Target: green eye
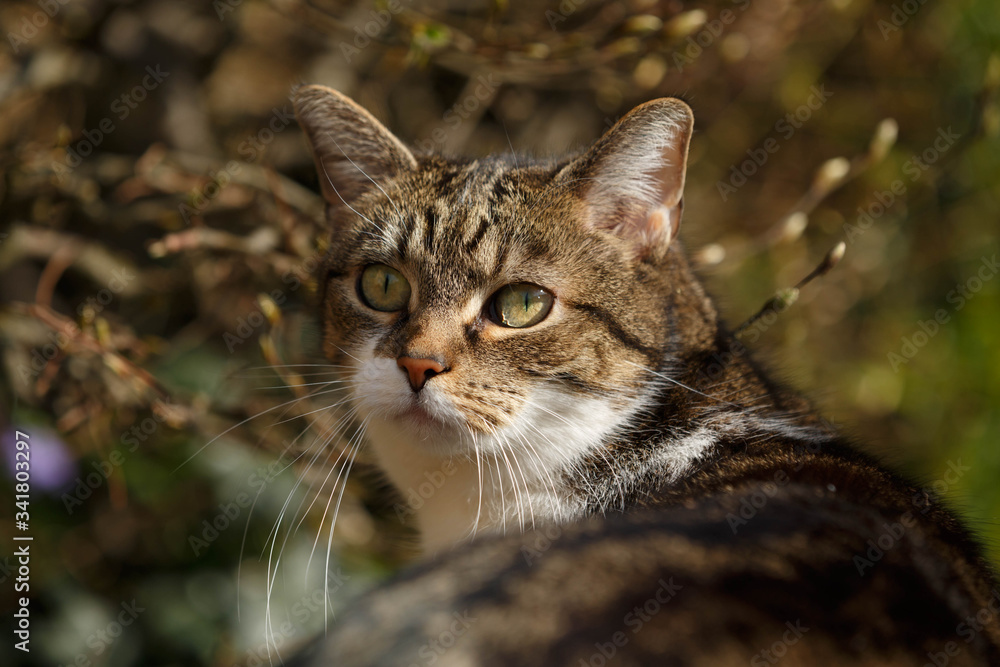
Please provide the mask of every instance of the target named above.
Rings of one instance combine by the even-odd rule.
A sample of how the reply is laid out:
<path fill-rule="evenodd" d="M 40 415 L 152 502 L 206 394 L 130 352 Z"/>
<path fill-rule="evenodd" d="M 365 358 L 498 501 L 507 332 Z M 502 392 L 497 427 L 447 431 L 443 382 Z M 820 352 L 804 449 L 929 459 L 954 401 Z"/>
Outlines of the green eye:
<path fill-rule="evenodd" d="M 410 284 L 400 272 L 388 266 L 381 264 L 374 264 L 365 268 L 361 276 L 359 287 L 362 300 L 370 307 L 378 311 L 389 312 L 401 310 L 407 306 L 411 292 Z"/>
<path fill-rule="evenodd" d="M 492 318 L 499 324 L 506 327 L 519 328 L 529 327 L 539 323 L 547 316 L 551 309 L 553 301 L 553 295 L 542 287 L 528 283 L 519 283 L 506 286 L 499 290 L 492 298 L 490 308 Z"/>

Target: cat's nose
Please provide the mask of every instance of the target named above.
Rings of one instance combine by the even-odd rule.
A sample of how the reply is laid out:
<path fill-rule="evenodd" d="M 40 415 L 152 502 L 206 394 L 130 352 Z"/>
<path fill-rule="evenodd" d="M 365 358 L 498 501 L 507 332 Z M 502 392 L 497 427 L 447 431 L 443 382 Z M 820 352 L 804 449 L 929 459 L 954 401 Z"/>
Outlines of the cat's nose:
<path fill-rule="evenodd" d="M 426 382 L 431 378 L 447 370 L 444 365 L 434 358 L 420 358 L 404 356 L 397 359 L 397 365 L 407 373 L 409 382 L 411 387 L 414 391 L 420 391 Z"/>

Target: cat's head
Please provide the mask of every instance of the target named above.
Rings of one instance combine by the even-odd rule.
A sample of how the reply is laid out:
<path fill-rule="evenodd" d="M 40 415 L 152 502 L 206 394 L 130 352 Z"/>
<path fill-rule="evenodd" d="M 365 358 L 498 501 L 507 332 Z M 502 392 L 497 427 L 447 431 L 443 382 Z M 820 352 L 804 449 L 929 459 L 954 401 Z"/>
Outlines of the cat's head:
<path fill-rule="evenodd" d="M 325 353 L 331 362 L 344 366 L 359 416 L 371 423 L 392 426 L 418 446 L 445 456 L 470 451 L 471 444 L 486 452 L 547 441 L 565 458 L 617 424 L 646 400 L 653 370 L 662 372 L 679 340 L 692 329 L 677 318 L 707 319 L 704 312 L 691 313 L 681 292 L 689 290 L 676 246 L 688 147 L 694 121 L 689 107 L 677 99 L 657 99 L 635 108 L 582 156 L 559 162 L 538 162 L 515 157 L 462 160 L 413 153 L 367 111 L 338 92 L 318 85 L 298 89 L 294 104 L 314 154 L 331 230 L 331 243 L 321 280 Z"/>

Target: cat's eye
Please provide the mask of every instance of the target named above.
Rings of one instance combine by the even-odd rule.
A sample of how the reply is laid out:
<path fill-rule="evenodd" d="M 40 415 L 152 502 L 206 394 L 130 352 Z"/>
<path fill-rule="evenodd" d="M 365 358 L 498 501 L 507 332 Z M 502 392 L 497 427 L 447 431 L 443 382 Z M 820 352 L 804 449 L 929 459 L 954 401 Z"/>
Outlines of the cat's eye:
<path fill-rule="evenodd" d="M 552 294 L 540 286 L 528 283 L 520 283 L 504 286 L 492 298 L 489 305 L 490 315 L 495 322 L 505 327 L 520 328 L 530 327 L 539 323 L 547 316 L 551 309 L 553 301 Z"/>
<path fill-rule="evenodd" d="M 410 284 L 400 272 L 386 265 L 380 264 L 368 265 L 363 271 L 359 283 L 359 292 L 364 303 L 375 310 L 386 312 L 399 311 L 406 307 L 409 301 L 411 290 Z"/>

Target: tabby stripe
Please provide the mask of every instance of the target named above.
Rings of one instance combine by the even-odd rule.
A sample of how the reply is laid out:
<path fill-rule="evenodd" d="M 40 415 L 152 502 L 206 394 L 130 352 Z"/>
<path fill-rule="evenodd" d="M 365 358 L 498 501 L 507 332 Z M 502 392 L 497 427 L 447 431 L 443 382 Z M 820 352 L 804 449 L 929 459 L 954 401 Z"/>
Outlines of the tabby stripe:
<path fill-rule="evenodd" d="M 397 244 L 396 251 L 398 258 L 401 260 L 406 257 L 407 252 L 409 248 L 410 239 L 410 235 L 408 231 L 404 229 L 399 235 L 399 240 Z"/>
<path fill-rule="evenodd" d="M 426 250 L 433 251 L 434 244 L 435 224 L 435 210 L 430 206 L 425 213 L 426 218 L 425 222 L 424 237 L 424 245 Z"/>
<path fill-rule="evenodd" d="M 493 203 L 498 203 L 500 199 L 506 198 L 509 194 L 509 189 L 502 174 L 494 181 L 492 192 L 492 197 Z"/>
<path fill-rule="evenodd" d="M 479 225 L 473 236 L 465 245 L 465 252 L 471 252 L 480 244 L 488 229 L 490 221 L 489 217 L 485 217 L 480 220 Z"/>
<path fill-rule="evenodd" d="M 498 249 L 497 256 L 494 262 L 494 270 L 493 275 L 498 275 L 507 264 L 510 252 L 511 244 L 507 243 L 497 243 Z"/>
<path fill-rule="evenodd" d="M 578 303 L 571 306 L 581 311 L 604 326 L 610 334 L 620 341 L 625 346 L 640 352 L 652 362 L 657 363 L 662 355 L 659 350 L 646 345 L 634 335 L 626 331 L 610 313 L 601 307 L 588 304 Z"/>
<path fill-rule="evenodd" d="M 405 222 L 405 227 L 401 235 L 401 239 L 397 249 L 400 259 L 404 258 L 412 242 L 412 238 L 416 230 L 416 222 L 415 217 L 411 215 L 406 217 Z"/>
<path fill-rule="evenodd" d="M 562 371 L 551 377 L 554 379 L 563 381 L 586 392 L 593 392 L 595 385 L 587 381 L 577 374 L 567 371 Z"/>
<path fill-rule="evenodd" d="M 593 393 L 595 389 L 599 388 L 599 385 L 589 382 L 582 377 L 574 373 L 567 371 L 559 371 L 554 373 L 543 371 L 530 367 L 520 367 L 517 369 L 529 376 L 565 382 L 570 388 L 580 390 L 584 393 Z M 496 386 L 496 390 L 505 391 Z M 517 393 L 511 391 L 507 393 Z"/>

